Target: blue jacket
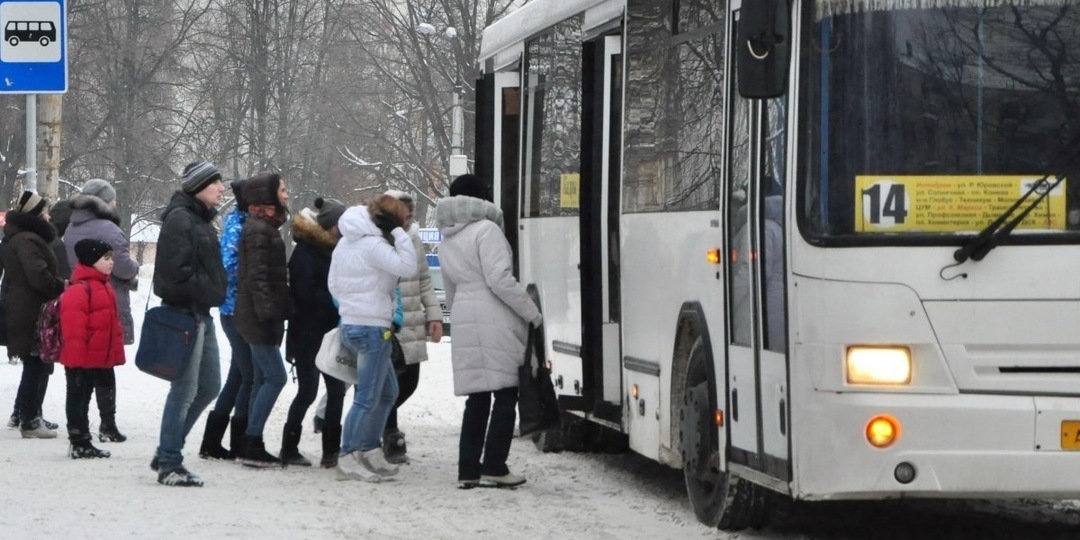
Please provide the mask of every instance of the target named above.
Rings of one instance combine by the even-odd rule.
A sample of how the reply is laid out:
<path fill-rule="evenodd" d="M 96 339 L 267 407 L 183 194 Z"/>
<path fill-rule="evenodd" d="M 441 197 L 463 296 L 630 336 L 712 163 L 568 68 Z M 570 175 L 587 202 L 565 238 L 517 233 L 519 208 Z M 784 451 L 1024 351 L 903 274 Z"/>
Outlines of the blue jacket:
<path fill-rule="evenodd" d="M 220 252 L 227 279 L 226 296 L 225 302 L 219 308 L 220 314 L 224 316 L 233 316 L 236 303 L 238 282 L 237 276 L 239 263 L 238 252 L 238 244 L 243 225 L 248 216 L 247 212 L 234 209 L 224 220 L 223 229 L 220 240 Z"/>

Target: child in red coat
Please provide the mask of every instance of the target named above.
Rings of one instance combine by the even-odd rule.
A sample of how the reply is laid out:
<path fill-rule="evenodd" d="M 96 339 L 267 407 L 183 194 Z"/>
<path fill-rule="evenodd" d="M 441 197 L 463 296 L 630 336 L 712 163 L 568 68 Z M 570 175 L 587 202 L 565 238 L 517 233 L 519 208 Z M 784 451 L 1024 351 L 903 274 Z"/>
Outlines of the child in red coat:
<path fill-rule="evenodd" d="M 124 341 L 114 291 L 108 282 L 113 266 L 112 249 L 109 243 L 90 239 L 79 240 L 74 249 L 78 261 L 71 278 L 71 284 L 62 295 L 60 303 L 60 326 L 63 339 L 60 361 L 65 367 L 67 386 L 66 406 L 68 435 L 71 443 L 69 454 L 72 459 L 110 457 L 110 452 L 93 447 L 88 417 L 90 397 L 96 382 L 105 370 L 125 363 Z"/>

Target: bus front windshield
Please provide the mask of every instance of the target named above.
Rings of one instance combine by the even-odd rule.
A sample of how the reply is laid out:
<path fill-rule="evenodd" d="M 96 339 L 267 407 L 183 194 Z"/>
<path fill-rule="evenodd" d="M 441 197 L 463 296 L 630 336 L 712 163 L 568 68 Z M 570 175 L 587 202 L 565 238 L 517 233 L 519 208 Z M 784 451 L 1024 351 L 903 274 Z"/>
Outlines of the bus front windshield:
<path fill-rule="evenodd" d="M 987 225 L 1030 189 L 1049 192 L 1016 229 L 1014 242 L 1080 242 L 1080 174 L 1074 174 L 1080 129 L 1080 7 L 1067 0 L 865 0 L 822 0 L 803 3 L 800 56 L 800 97 L 798 222 L 805 237 L 815 243 L 840 245 L 959 243 Z"/>

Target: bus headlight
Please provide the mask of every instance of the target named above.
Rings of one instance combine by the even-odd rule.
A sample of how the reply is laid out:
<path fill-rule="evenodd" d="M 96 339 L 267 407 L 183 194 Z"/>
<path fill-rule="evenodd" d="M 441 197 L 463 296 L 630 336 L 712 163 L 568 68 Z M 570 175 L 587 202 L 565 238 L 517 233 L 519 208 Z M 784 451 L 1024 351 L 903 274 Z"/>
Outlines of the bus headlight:
<path fill-rule="evenodd" d="M 875 347 L 871 346 L 851 346 L 847 348 L 846 361 L 846 379 L 849 384 L 897 385 L 910 384 L 912 367 L 910 349 L 904 346 Z"/>

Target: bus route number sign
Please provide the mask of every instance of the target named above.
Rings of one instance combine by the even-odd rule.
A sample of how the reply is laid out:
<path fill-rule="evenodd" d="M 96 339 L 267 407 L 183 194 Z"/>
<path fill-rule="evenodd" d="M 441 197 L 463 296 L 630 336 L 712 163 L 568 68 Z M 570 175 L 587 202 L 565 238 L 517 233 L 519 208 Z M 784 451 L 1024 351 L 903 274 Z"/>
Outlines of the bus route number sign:
<path fill-rule="evenodd" d="M 999 216 L 1043 177 L 1040 176 L 856 176 L 855 217 L 855 231 L 869 233 L 892 232 L 972 232 L 980 230 Z M 1061 230 L 1066 228 L 1065 181 L 1061 181 L 1035 208 L 1018 227 L 1022 229 Z M 1057 180 L 1050 176 L 1042 185 L 1045 191 Z M 1041 192 L 1036 191 L 1030 200 Z"/>

